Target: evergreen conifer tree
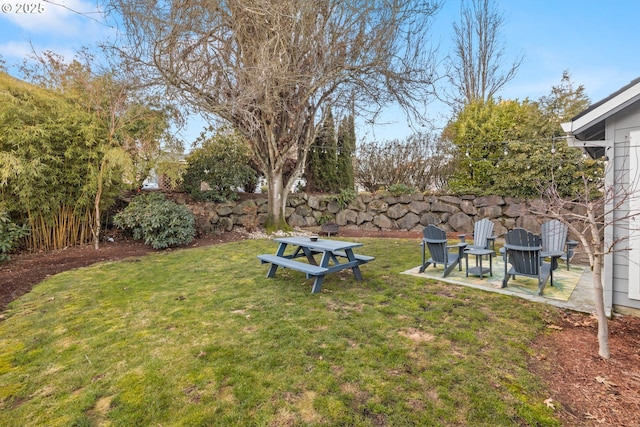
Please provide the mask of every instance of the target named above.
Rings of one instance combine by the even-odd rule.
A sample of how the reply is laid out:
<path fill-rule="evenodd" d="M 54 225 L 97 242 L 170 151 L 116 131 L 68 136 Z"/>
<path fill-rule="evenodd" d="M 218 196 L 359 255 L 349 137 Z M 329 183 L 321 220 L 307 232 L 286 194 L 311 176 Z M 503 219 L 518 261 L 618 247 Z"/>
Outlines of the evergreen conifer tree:
<path fill-rule="evenodd" d="M 353 157 L 355 150 L 356 144 L 355 127 L 353 115 L 349 115 L 341 120 L 338 130 L 337 149 L 338 147 L 337 165 L 338 189 L 351 190 L 355 190 L 353 161 Z"/>
<path fill-rule="evenodd" d="M 322 126 L 310 148 L 307 158 L 306 176 L 306 189 L 310 192 L 335 192 L 340 189 L 337 180 L 337 144 L 335 132 L 334 118 L 330 109 L 325 117 Z"/>

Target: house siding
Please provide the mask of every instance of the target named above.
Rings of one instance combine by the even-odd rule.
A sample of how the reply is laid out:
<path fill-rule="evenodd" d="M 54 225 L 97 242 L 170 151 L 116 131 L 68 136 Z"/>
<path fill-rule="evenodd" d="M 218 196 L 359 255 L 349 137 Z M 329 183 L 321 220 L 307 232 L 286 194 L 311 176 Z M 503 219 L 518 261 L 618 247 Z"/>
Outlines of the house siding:
<path fill-rule="evenodd" d="M 604 277 L 605 281 L 611 279 L 611 286 L 605 285 L 605 289 L 609 288 L 611 293 L 611 301 L 614 306 L 622 306 L 640 309 L 640 300 L 629 299 L 629 252 L 624 249 L 629 248 L 629 221 L 624 219 L 629 209 L 629 203 L 625 202 L 618 210 L 614 211 L 613 218 L 614 223 L 611 236 L 612 241 L 620 241 L 616 248 L 617 252 L 608 255 L 609 262 L 612 266 L 609 277 Z M 637 102 L 615 114 L 606 121 L 606 131 L 607 139 L 614 141 L 613 153 L 614 171 L 613 182 L 615 186 L 621 185 L 628 189 L 631 173 L 634 177 L 639 171 L 630 171 L 629 152 L 630 148 L 629 141 L 631 131 L 640 131 L 640 103 Z"/>

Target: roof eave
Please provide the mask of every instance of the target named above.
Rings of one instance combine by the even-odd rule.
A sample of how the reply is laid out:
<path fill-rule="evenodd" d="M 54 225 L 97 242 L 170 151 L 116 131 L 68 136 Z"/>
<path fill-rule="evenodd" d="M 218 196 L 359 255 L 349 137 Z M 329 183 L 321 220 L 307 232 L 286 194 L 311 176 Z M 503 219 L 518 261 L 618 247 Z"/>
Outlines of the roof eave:
<path fill-rule="evenodd" d="M 594 108 L 585 110 L 584 114 L 578 116 L 570 121 L 561 124 L 563 131 L 569 135 L 576 135 L 601 121 L 602 121 L 640 99 L 640 81 L 637 80 L 623 91 L 622 91 L 609 98 L 604 100 Z"/>

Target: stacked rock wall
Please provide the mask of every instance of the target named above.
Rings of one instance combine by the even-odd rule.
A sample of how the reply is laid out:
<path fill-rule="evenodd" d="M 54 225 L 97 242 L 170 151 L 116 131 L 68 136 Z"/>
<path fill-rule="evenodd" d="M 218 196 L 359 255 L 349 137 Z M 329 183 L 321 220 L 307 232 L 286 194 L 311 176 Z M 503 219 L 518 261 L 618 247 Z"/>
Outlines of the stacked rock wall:
<path fill-rule="evenodd" d="M 341 227 L 369 230 L 421 230 L 427 225 L 432 223 L 450 232 L 470 233 L 475 222 L 487 217 L 494 222 L 494 234 L 499 237 L 514 227 L 523 227 L 538 234 L 544 218 L 531 214 L 532 205 L 541 202 L 508 197 L 490 196 L 477 197 L 471 196 L 433 196 L 419 193 L 397 196 L 362 193 L 353 202 L 342 208 L 334 197 L 323 195 L 299 193 L 294 193 L 289 196 L 286 211 L 287 222 L 293 227 L 313 227 L 332 219 Z M 178 201 L 189 205 L 196 216 L 198 231 L 205 234 L 231 230 L 236 227 L 258 222 L 263 225 L 267 210 L 267 197 L 256 197 L 236 203 L 231 202 L 222 204 L 206 203 L 192 204 L 184 198 Z M 540 211 L 540 205 L 535 208 Z"/>

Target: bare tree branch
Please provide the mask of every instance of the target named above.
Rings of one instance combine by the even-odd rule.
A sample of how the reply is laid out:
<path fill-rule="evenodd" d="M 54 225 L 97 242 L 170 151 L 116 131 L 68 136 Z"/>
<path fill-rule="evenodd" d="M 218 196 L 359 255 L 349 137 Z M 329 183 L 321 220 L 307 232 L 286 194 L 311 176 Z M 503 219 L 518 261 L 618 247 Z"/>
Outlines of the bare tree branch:
<path fill-rule="evenodd" d="M 358 148 L 355 165 L 356 183 L 370 192 L 374 192 L 383 187 L 387 188 L 396 184 L 402 184 L 416 189 L 420 191 L 435 191 L 442 190 L 446 185 L 453 172 L 451 162 L 450 147 L 430 133 L 419 133 L 408 136 L 404 141 L 398 140 L 382 142 L 373 142 L 361 144 Z"/>
<path fill-rule="evenodd" d="M 459 109 L 463 106 L 479 100 L 484 101 L 495 96 L 498 91 L 507 83 L 514 78 L 523 60 L 522 56 L 515 59 L 510 65 L 506 65 L 505 51 L 500 38 L 500 30 L 504 22 L 504 17 L 497 9 L 496 3 L 492 0 L 471 0 L 471 6 L 463 5 L 461 11 L 460 22 L 453 24 L 454 34 L 453 38 L 454 46 L 453 52 L 448 59 L 448 81 L 453 88 L 454 93 L 445 93 L 445 98 L 454 108 Z"/>
<path fill-rule="evenodd" d="M 640 196 L 638 185 L 640 176 L 629 176 L 630 168 L 620 164 L 616 171 L 604 171 L 603 178 L 608 173 L 615 174 L 613 182 L 606 186 L 604 179 L 594 179 L 584 174 L 580 177 L 583 190 L 572 200 L 567 200 L 560 197 L 556 183 L 547 188 L 543 195 L 544 202 L 539 204 L 532 210 L 534 214 L 558 219 L 568 225 L 571 236 L 580 240 L 583 250 L 587 253 L 593 274 L 593 282 L 595 305 L 598 322 L 599 355 L 607 360 L 610 356 L 607 320 L 604 302 L 602 270 L 605 254 L 629 252 L 630 248 L 630 235 L 640 230 L 637 224 L 640 219 L 640 212 L 630 209 L 631 203 Z M 605 239 L 605 231 L 617 229 L 617 235 L 612 235 L 611 239 Z M 612 163 L 605 162 L 606 167 L 613 167 Z M 629 156 L 621 156 L 626 162 Z"/>
<path fill-rule="evenodd" d="M 305 158 L 325 106 L 331 106 L 335 112 L 355 106 L 375 111 L 390 102 L 397 102 L 408 111 L 418 115 L 422 104 L 430 97 L 435 76 L 433 54 L 427 47 L 429 20 L 440 7 L 439 1 L 385 0 L 229 0 L 174 2 L 147 0 L 112 0 L 114 7 L 122 16 L 128 44 L 120 50 L 146 79 L 166 87 L 167 94 L 199 111 L 231 123 L 250 141 L 259 166 L 269 182 L 270 213 L 276 218 L 282 218 L 289 186 L 302 172 Z M 285 163 L 294 158 L 294 167 L 285 176 Z"/>
<path fill-rule="evenodd" d="M 89 12 L 83 12 L 70 7 L 64 4 L 55 1 L 49 0 L 41 0 L 42 2 L 50 4 L 54 6 L 63 8 L 75 14 L 80 15 L 89 19 L 101 25 L 111 28 L 114 27 L 100 20 L 95 18 L 90 15 L 98 15 L 101 17 L 103 16 L 103 12 L 99 10 L 99 6 L 100 5 L 96 4 L 96 10 Z"/>

